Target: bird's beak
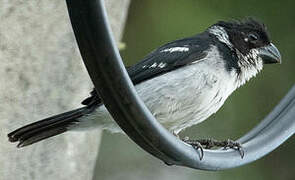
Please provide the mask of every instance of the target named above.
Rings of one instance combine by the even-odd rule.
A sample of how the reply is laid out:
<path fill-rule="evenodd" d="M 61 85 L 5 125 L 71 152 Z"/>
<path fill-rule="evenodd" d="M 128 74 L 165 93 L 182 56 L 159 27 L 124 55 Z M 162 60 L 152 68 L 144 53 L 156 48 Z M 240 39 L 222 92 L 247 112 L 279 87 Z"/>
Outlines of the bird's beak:
<path fill-rule="evenodd" d="M 279 51 L 275 46 L 274 44 L 270 43 L 268 46 L 262 47 L 257 50 L 259 51 L 258 56 L 260 56 L 262 59 L 264 64 L 270 64 L 277 63 L 281 63 L 281 56 Z"/>

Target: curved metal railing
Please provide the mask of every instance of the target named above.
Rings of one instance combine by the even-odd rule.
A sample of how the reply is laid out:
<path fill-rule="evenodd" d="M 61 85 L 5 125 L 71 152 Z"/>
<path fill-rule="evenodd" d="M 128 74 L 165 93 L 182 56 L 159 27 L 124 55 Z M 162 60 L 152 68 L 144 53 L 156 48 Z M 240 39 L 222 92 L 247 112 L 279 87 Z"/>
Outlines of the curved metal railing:
<path fill-rule="evenodd" d="M 295 85 L 274 110 L 257 126 L 251 131 L 243 137 L 238 140 L 243 146 L 245 155 L 242 160 L 239 153 L 233 150 L 204 150 L 204 158 L 200 160 L 200 152 L 178 139 L 161 126 L 152 115 L 138 96 L 123 64 L 119 53 L 116 47 L 107 18 L 106 12 L 104 7 L 103 0 L 67 0 L 68 9 L 73 28 L 82 57 L 87 69 L 96 89 L 100 95 L 108 110 L 119 125 L 132 140 L 145 150 L 166 163 L 172 165 L 172 164 L 207 170 L 220 170 L 240 166 L 258 159 L 272 151 L 295 133 Z"/>

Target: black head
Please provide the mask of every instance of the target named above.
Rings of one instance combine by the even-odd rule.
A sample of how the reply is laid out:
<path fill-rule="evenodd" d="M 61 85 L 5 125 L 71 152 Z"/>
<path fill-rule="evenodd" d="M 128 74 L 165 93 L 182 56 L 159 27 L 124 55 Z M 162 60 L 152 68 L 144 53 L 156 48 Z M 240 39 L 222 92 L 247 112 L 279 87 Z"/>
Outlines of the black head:
<path fill-rule="evenodd" d="M 281 61 L 280 53 L 277 49 L 271 42 L 270 37 L 268 33 L 265 25 L 252 18 L 249 18 L 242 21 L 233 21 L 229 22 L 221 21 L 213 25 L 213 27 L 222 27 L 226 32 L 229 43 L 227 44 L 236 49 L 244 56 L 248 56 L 253 54 L 253 50 L 259 51 L 257 55 L 261 57 L 264 63 L 276 63 Z"/>
<path fill-rule="evenodd" d="M 238 49 L 241 53 L 246 54 L 253 48 L 257 48 L 265 46 L 269 44 L 270 44 L 270 38 L 265 25 L 264 24 L 257 21 L 252 18 L 250 18 L 243 21 L 237 21 L 227 22 L 221 21 L 216 24 L 224 28 L 228 34 L 230 42 L 234 45 L 234 47 Z"/>

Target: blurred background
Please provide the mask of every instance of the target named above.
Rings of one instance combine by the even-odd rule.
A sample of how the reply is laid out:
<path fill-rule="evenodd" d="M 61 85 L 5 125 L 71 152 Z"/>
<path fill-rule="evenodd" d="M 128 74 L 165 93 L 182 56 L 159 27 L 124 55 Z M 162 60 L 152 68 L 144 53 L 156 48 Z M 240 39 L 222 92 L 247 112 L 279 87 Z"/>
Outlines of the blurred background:
<path fill-rule="evenodd" d="M 240 19 L 246 17 L 255 17 L 266 24 L 271 35 L 272 40 L 282 54 L 283 60 L 282 65 L 267 65 L 259 75 L 237 91 L 228 99 L 220 111 L 208 120 L 181 133 L 182 137 L 200 138 L 213 137 L 221 140 L 229 138 L 235 139 L 243 135 L 258 123 L 267 115 L 294 84 L 295 80 L 295 33 L 295 22 L 294 1 L 289 0 L 283 1 L 251 0 L 245 1 L 225 0 L 221 1 L 213 0 L 188 0 L 184 1 L 174 0 L 153 0 L 139 1 L 133 0 L 131 3 L 123 40 L 127 48 L 121 52 L 126 65 L 130 65 L 138 61 L 155 48 L 167 42 L 196 34 L 203 31 L 208 27 L 220 20 Z M 100 151 L 97 162 L 95 179 L 106 180 L 126 179 L 131 180 L 148 180 L 159 179 L 163 180 L 186 179 L 207 179 L 214 180 L 245 179 L 274 180 L 278 179 L 295 180 L 295 147 L 294 136 L 277 149 L 265 157 L 253 163 L 237 168 L 223 171 L 211 172 L 197 170 L 181 167 L 169 167 L 145 152 L 128 138 L 122 135 L 105 132 L 102 139 Z"/>

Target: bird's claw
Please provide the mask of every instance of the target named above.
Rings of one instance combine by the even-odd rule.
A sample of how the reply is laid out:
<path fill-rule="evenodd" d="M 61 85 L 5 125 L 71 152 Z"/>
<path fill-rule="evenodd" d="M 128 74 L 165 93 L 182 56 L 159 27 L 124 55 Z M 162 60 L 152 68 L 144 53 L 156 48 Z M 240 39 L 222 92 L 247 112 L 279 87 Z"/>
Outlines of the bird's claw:
<path fill-rule="evenodd" d="M 239 142 L 234 141 L 230 139 L 225 140 L 227 141 L 223 141 L 225 142 L 224 149 L 228 148 L 233 149 L 238 151 L 242 159 L 243 159 L 244 155 L 244 151 L 243 148 Z"/>
<path fill-rule="evenodd" d="M 210 138 L 210 139 L 193 140 L 189 140 L 189 139 L 190 138 L 186 137 L 182 140 L 186 143 L 189 144 L 194 148 L 197 150 L 200 149 L 201 154 L 200 155 L 200 160 L 202 160 L 204 155 L 203 149 L 211 149 L 213 147 L 223 147 L 224 149 L 228 148 L 233 149 L 238 151 L 242 159 L 244 156 L 244 151 L 240 143 L 232 140 L 228 139 L 224 141 L 218 141 Z M 203 147 L 204 145 L 204 148 Z"/>
<path fill-rule="evenodd" d="M 194 149 L 199 150 L 200 150 L 200 160 L 202 160 L 204 156 L 204 152 L 203 148 L 204 149 L 201 143 L 196 140 L 189 140 L 188 136 L 187 138 L 186 136 L 183 140 L 184 142 L 191 145 Z"/>

